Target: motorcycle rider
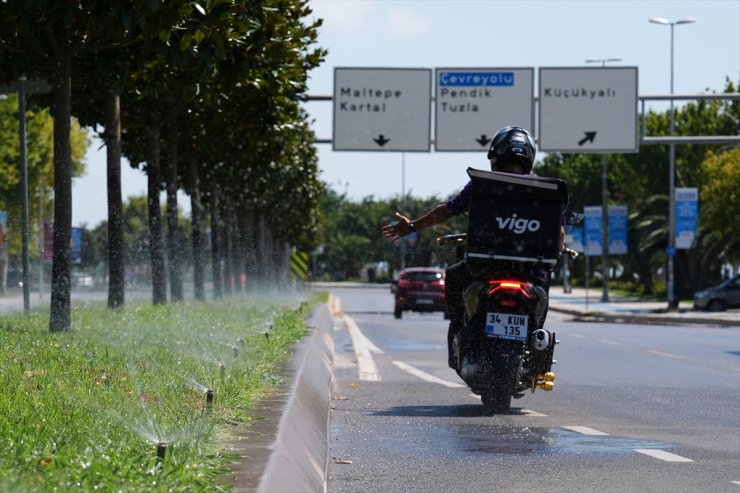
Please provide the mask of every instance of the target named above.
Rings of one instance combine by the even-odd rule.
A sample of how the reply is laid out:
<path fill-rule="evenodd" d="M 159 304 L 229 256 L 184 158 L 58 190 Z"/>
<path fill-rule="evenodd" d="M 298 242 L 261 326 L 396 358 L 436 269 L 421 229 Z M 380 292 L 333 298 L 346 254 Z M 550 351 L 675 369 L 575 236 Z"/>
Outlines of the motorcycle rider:
<path fill-rule="evenodd" d="M 531 173 L 535 159 L 536 149 L 533 136 L 525 128 L 509 126 L 499 130 L 492 140 L 487 155 L 492 171 L 524 175 Z M 383 236 L 395 240 L 416 231 L 420 231 L 441 223 L 452 217 L 468 211 L 473 181 L 469 181 L 458 195 L 450 200 L 439 204 L 415 220 L 410 219 L 397 212 L 398 222 L 384 225 L 382 229 Z M 445 283 L 447 305 L 450 322 L 448 333 L 448 363 L 451 368 L 455 367 L 452 345 L 453 340 L 463 325 L 464 312 L 463 305 L 463 289 L 473 280 L 463 260 L 447 267 Z M 564 248 L 563 244 L 564 230 L 561 226 L 560 239 L 560 251 Z M 545 279 L 545 290 L 549 287 L 549 279 Z"/>

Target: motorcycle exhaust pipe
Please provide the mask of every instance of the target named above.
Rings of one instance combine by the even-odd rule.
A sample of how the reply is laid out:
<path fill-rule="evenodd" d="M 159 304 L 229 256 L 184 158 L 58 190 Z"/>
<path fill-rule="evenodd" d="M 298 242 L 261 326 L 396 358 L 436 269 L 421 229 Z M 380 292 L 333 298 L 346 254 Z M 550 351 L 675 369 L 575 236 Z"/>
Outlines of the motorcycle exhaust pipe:
<path fill-rule="evenodd" d="M 539 329 L 534 332 L 533 336 L 534 342 L 534 348 L 540 351 L 546 350 L 550 345 L 551 339 L 549 331 L 543 329 Z"/>

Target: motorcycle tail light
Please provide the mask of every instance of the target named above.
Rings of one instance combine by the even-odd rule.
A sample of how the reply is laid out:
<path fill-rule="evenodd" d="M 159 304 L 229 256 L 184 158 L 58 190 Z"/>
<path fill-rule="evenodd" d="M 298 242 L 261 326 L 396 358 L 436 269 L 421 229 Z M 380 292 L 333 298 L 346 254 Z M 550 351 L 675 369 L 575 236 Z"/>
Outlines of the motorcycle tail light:
<path fill-rule="evenodd" d="M 491 287 L 488 292 L 489 296 L 502 289 L 510 291 L 517 291 L 529 298 L 531 297 L 525 288 L 528 284 L 525 282 L 514 280 L 491 280 L 487 282 Z"/>

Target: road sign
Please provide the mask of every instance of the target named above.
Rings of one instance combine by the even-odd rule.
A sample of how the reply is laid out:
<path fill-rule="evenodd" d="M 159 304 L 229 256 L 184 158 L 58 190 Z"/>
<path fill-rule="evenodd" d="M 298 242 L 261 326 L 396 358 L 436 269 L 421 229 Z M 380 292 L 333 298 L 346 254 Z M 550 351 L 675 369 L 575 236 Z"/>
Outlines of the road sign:
<path fill-rule="evenodd" d="M 584 208 L 584 225 L 585 255 L 590 256 L 602 255 L 602 210 L 601 206 L 588 206 Z"/>
<path fill-rule="evenodd" d="M 333 149 L 343 151 L 415 151 L 430 152 L 431 115 L 431 69 L 357 68 L 338 68 L 334 72 L 334 90 Z"/>
<path fill-rule="evenodd" d="M 483 151 L 487 149 L 491 139 L 500 128 L 512 125 L 523 127 L 532 131 L 534 123 L 534 68 L 437 68 L 435 75 L 435 151 Z"/>
<path fill-rule="evenodd" d="M 627 235 L 628 229 L 628 209 L 626 205 L 608 205 L 608 253 L 611 255 L 623 255 L 628 253 L 628 239 Z"/>
<path fill-rule="evenodd" d="M 543 151 L 556 151 L 569 153 L 626 152 L 637 152 L 639 145 L 637 126 L 637 89 L 638 74 L 637 67 L 624 67 L 572 68 L 539 68 L 539 149 Z"/>
<path fill-rule="evenodd" d="M 305 252 L 292 252 L 290 263 L 291 275 L 293 279 L 304 281 L 308 278 L 309 268 L 309 255 Z"/>
<path fill-rule="evenodd" d="M 675 237 L 675 245 L 676 249 L 690 249 L 696 236 L 698 212 L 698 188 L 675 188 L 675 216 L 676 220 Z"/>

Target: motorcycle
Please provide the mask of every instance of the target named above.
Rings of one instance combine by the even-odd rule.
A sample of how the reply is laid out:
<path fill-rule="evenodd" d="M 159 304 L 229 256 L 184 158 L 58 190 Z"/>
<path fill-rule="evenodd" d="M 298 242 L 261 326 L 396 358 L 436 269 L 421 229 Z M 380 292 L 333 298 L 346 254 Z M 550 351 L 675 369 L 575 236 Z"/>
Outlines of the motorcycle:
<path fill-rule="evenodd" d="M 512 398 L 522 398 L 526 390 L 554 390 L 555 375 L 552 371 L 556 334 L 543 326 L 547 310 L 549 278 L 560 257 L 560 225 L 578 223 L 582 216 L 566 212 L 568 200 L 566 183 L 562 180 L 471 169 L 467 170 L 472 182 L 468 233 L 439 237 L 438 244 L 455 244 L 458 257 L 464 260 L 471 281 L 463 290 L 464 323 L 451 342 L 456 372 L 475 394 L 480 395 L 487 413 L 504 413 L 510 410 Z M 574 258 L 575 252 L 566 249 L 567 254 Z"/>

